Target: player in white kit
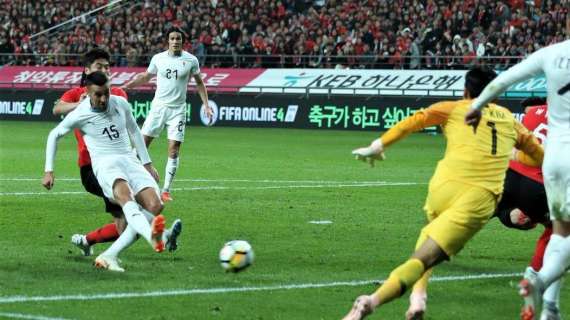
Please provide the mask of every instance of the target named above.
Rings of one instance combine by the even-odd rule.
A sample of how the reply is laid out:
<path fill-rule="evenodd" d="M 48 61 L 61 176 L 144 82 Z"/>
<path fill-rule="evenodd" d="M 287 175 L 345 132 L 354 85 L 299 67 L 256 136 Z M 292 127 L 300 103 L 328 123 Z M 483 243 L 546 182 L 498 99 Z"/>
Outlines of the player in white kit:
<path fill-rule="evenodd" d="M 86 76 L 85 82 L 89 98 L 82 101 L 73 111 L 69 113 L 59 125 L 50 132 L 47 142 L 45 172 L 42 183 L 48 190 L 52 188 L 55 180 L 53 172 L 58 139 L 76 128 L 81 131 L 92 160 L 93 170 L 105 196 L 121 206 L 128 224 L 119 238 L 95 260 L 95 266 L 115 271 L 125 271 L 119 266 L 117 257 L 120 252 L 134 242 L 139 234 L 149 242 L 156 252 L 162 252 L 164 248 L 163 236 L 165 220 L 161 213 L 163 205 L 159 197 L 159 188 L 156 182 L 158 175 L 152 164 L 141 133 L 132 114 L 129 103 L 122 97 L 110 95 L 109 79 L 103 72 L 97 71 Z M 134 145 L 140 160 L 132 153 L 131 140 Z"/>
<path fill-rule="evenodd" d="M 547 81 L 548 121 L 549 132 L 545 142 L 545 155 L 543 165 L 544 183 L 547 195 L 551 221 L 553 219 L 553 235 L 545 251 L 543 268 L 537 273 L 527 270 L 524 277 L 519 286 L 521 295 L 525 300 L 525 304 L 521 313 L 521 320 L 535 320 L 538 314 L 537 309 L 542 307 L 541 319 L 561 319 L 559 307 L 552 300 L 558 301 L 559 286 L 554 290 L 548 287 L 562 277 L 565 271 L 570 265 L 570 39 L 538 50 L 523 61 L 501 74 L 487 86 L 480 96 L 473 102 L 472 109 L 466 116 L 466 123 L 476 128 L 481 118 L 481 111 L 486 105 L 497 97 L 511 85 L 534 76 L 544 73 Z M 570 35 L 570 14 L 567 18 L 567 35 Z M 479 130 L 485 130 L 487 125 L 483 125 Z M 545 301 L 542 305 L 543 292 Z"/>
<path fill-rule="evenodd" d="M 181 49 L 185 36 L 181 30 L 174 28 L 167 32 L 168 40 L 168 50 L 157 54 L 153 56 L 146 72 L 137 74 L 132 81 L 123 86 L 123 89 L 130 89 L 148 82 L 155 74 L 157 79 L 155 96 L 151 104 L 151 108 L 141 130 L 148 148 L 154 138 L 158 137 L 161 131 L 166 127 L 168 143 L 168 156 L 165 174 L 165 179 L 161 197 L 163 201 L 171 201 L 170 188 L 178 167 L 180 146 L 184 139 L 186 119 L 186 96 L 188 84 L 191 76 L 195 79 L 196 87 L 202 101 L 207 116 L 212 119 L 212 110 L 208 104 L 207 90 L 201 77 L 198 59 L 193 55 Z"/>

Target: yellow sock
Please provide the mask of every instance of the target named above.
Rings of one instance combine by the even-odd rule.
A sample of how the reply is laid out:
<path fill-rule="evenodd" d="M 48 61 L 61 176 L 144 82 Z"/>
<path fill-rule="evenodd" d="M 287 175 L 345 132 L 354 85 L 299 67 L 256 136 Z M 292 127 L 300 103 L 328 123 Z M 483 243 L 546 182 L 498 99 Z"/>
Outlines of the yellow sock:
<path fill-rule="evenodd" d="M 399 297 L 419 279 L 424 272 L 424 264 L 418 259 L 410 259 L 394 270 L 386 281 L 374 294 L 377 297 L 380 304 L 384 304 Z"/>
<path fill-rule="evenodd" d="M 431 277 L 433 270 L 433 268 L 429 269 L 423 273 L 422 277 L 414 284 L 413 289 L 414 292 L 427 292 L 427 288 L 429 279 Z"/>
<path fill-rule="evenodd" d="M 424 272 L 424 273 L 420 279 L 415 283 L 413 288 L 413 292 L 427 292 L 427 288 L 429 279 L 431 277 L 433 270 L 433 268 L 431 268 Z M 424 230 L 426 229 L 423 229 L 420 234 L 417 241 L 415 249 L 419 249 L 424 242 L 425 242 L 428 237 L 426 232 Z"/>

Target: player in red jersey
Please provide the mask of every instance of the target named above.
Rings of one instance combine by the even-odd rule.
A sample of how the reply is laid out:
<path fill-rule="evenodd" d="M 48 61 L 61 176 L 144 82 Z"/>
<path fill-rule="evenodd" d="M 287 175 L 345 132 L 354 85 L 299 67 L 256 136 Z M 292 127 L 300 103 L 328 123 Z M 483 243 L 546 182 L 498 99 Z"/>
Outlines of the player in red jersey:
<path fill-rule="evenodd" d="M 110 223 L 103 226 L 84 235 L 75 233 L 72 237 L 71 242 L 79 248 L 86 257 L 93 253 L 92 245 L 98 243 L 111 242 L 117 239 L 126 226 L 126 222 L 122 210 L 120 206 L 111 202 L 105 197 L 92 169 L 90 156 L 80 131 L 75 128 L 74 133 L 77 141 L 78 155 L 78 164 L 80 168 L 81 181 L 86 191 L 103 198 L 105 204 L 106 212 L 110 213 L 114 219 L 114 223 Z M 99 48 L 95 48 L 84 54 L 84 68 L 82 80 L 80 86 L 66 91 L 54 107 L 53 111 L 54 115 L 65 115 L 75 109 L 87 94 L 87 89 L 83 85 L 83 79 L 86 75 L 96 71 L 101 71 L 110 77 L 110 56 L 108 52 Z M 170 251 L 176 250 L 177 244 L 177 238 L 181 231 L 181 224 L 180 220 L 176 220 L 173 224 L 171 229 L 166 231 L 167 247 Z M 111 87 L 111 94 L 127 98 L 125 91 L 117 87 Z"/>

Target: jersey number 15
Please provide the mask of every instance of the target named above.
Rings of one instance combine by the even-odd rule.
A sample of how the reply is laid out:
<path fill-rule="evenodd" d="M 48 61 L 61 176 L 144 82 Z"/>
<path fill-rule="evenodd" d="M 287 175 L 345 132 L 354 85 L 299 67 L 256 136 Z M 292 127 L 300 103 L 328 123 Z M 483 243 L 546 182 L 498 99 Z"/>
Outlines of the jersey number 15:
<path fill-rule="evenodd" d="M 111 125 L 110 127 L 106 128 L 105 127 L 101 134 L 105 135 L 106 134 L 109 138 L 111 140 L 118 138 L 119 138 L 119 133 L 115 125 Z"/>

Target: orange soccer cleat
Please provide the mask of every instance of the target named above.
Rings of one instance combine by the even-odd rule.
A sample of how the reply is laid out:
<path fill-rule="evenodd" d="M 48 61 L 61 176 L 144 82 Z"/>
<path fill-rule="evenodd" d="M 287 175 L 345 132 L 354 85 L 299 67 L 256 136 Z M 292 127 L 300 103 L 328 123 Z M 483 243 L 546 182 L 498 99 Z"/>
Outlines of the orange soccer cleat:
<path fill-rule="evenodd" d="M 165 245 L 163 239 L 163 234 L 165 230 L 165 217 L 159 213 L 153 220 L 151 226 L 151 238 L 153 247 L 156 252 L 160 252 L 164 251 Z"/>

